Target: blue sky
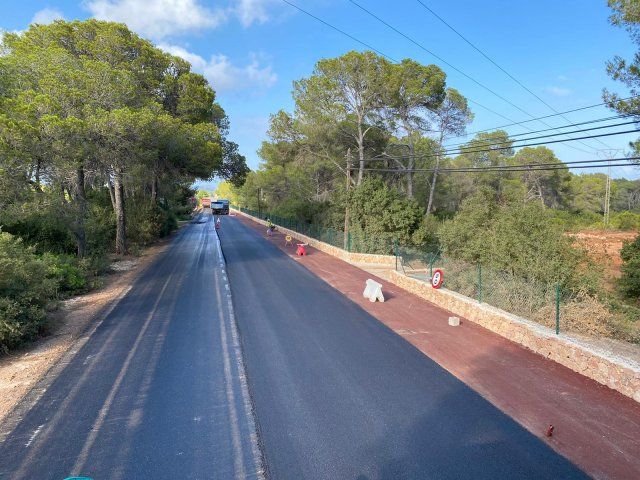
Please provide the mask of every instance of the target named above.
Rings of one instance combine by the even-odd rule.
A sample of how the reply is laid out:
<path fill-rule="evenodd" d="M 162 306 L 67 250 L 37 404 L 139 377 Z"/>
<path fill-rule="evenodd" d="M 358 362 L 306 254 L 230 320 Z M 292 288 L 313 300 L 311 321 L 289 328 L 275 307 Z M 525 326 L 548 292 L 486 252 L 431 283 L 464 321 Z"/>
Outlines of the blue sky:
<path fill-rule="evenodd" d="M 265 136 L 269 114 L 281 109 L 292 110 L 291 81 L 310 75 L 318 58 L 337 56 L 362 46 L 294 9 L 281 0 L 84 0 L 16 1 L 0 0 L 0 29 L 23 30 L 33 21 L 45 23 L 55 18 L 82 19 L 93 17 L 120 21 L 168 51 L 186 58 L 210 80 L 231 120 L 231 136 L 253 169 L 259 162 L 256 152 Z M 626 31 L 609 26 L 607 0 L 487 0 L 483 1 L 422 0 L 431 8 L 525 85 L 560 112 L 599 103 L 603 86 L 625 95 L 627 89 L 607 78 L 604 63 L 617 54 L 629 59 L 635 51 Z M 553 113 L 474 50 L 414 0 L 355 0 L 362 5 L 452 64 L 535 117 Z M 531 118 L 475 84 L 369 16 L 347 0 L 290 0 L 308 11 L 357 37 L 394 59 L 413 58 L 423 63 L 438 63 L 448 75 L 448 85 L 456 88 L 469 98 L 517 122 Z M 572 141 L 573 148 L 560 144 L 552 146 L 559 158 L 565 161 L 598 158 L 595 149 L 625 148 L 632 136 L 603 138 L 606 146 L 590 139 L 586 145 Z M 472 104 L 475 116 L 470 132 L 511 123 L 503 118 Z M 610 112 L 602 107 L 567 115 L 574 123 L 607 116 Z M 614 168 L 614 176 L 638 177 L 637 169 L 630 167 Z M 562 125 L 566 121 L 557 117 L 546 120 L 553 126 Z M 533 121 L 527 125 L 536 130 L 547 127 Z M 507 129 L 513 134 L 527 131 L 518 126 Z"/>

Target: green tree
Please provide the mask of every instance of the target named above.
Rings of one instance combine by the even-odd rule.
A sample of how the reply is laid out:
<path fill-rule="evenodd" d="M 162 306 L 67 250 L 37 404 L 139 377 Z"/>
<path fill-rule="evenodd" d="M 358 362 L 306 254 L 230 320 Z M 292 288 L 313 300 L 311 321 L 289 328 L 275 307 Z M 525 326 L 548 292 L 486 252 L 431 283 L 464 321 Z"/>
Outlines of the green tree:
<path fill-rule="evenodd" d="M 381 124 L 381 111 L 384 101 L 386 73 L 388 69 L 388 62 L 382 57 L 372 52 L 358 52 L 352 51 L 338 58 L 319 60 L 311 77 L 294 82 L 294 97 L 297 113 L 303 122 L 315 124 L 328 123 L 332 124 L 339 123 L 352 124 L 355 128 L 343 130 L 354 139 L 359 163 L 357 185 L 362 182 L 365 166 L 365 139 L 372 129 Z"/>
<path fill-rule="evenodd" d="M 550 170 L 540 170 L 532 169 L 521 173 L 521 180 L 524 184 L 526 189 L 526 200 L 537 200 L 544 206 L 555 208 L 563 208 L 570 204 L 571 196 L 571 174 L 567 167 Z M 542 146 L 537 148 L 526 147 L 518 151 L 513 158 L 513 165 L 544 165 L 556 167 L 561 167 L 565 165 L 557 158 L 552 150 Z"/>
<path fill-rule="evenodd" d="M 415 200 L 407 199 L 396 189 L 390 188 L 379 179 L 372 178 L 364 180 L 362 184 L 349 192 L 350 233 L 359 251 L 378 253 L 392 253 L 393 242 L 397 240 L 402 244 L 410 244 L 413 240 L 413 234 L 421 227 L 423 216 L 423 211 Z"/>
<path fill-rule="evenodd" d="M 418 139 L 432 129 L 429 113 L 433 111 L 438 111 L 446 97 L 445 88 L 446 75 L 440 68 L 434 65 L 425 66 L 413 60 L 404 59 L 400 64 L 389 64 L 386 85 L 385 112 L 392 131 L 402 131 L 408 147 L 408 157 L 406 162 L 400 162 L 401 167 L 407 170 L 406 177 L 406 192 L 409 199 L 414 197 L 414 175 L 413 170 L 415 166 L 415 144 Z"/>
<path fill-rule="evenodd" d="M 184 198 L 184 186 L 197 178 L 210 178 L 217 173 L 240 183 L 247 170 L 244 158 L 237 152 L 237 146 L 223 137 L 228 129 L 228 119 L 215 100 L 215 93 L 202 76 L 190 72 L 190 64 L 160 50 L 119 24 L 90 20 L 83 22 L 55 22 L 50 25 L 33 25 L 22 35 L 8 34 L 2 39 L 4 55 L 0 56 L 0 77 L 12 80 L 3 83 L 3 95 L 0 99 L 3 115 L 0 122 L 8 128 L 0 134 L 0 155 L 14 159 L 15 168 L 0 170 L 2 178 L 21 178 L 35 191 L 42 191 L 43 183 L 60 195 L 60 200 L 69 212 L 70 225 L 78 244 L 78 255 L 84 255 L 86 243 L 87 188 L 108 188 L 116 219 L 116 252 L 126 252 L 126 197 L 146 197 L 153 210 L 161 197 L 165 209 L 170 198 Z"/>
<path fill-rule="evenodd" d="M 461 135 L 465 132 L 466 127 L 473 119 L 473 115 L 468 106 L 467 100 L 456 89 L 448 88 L 444 100 L 440 106 L 431 112 L 437 132 L 437 148 L 435 155 L 434 169 L 432 175 L 430 184 L 429 195 L 426 212 L 428 216 L 432 211 L 433 203 L 439 171 L 440 165 L 443 155 L 443 144 L 446 138 L 452 135 Z"/>
<path fill-rule="evenodd" d="M 581 212 L 592 212 L 601 213 L 604 211 L 604 207 L 606 184 L 606 175 L 601 173 L 595 173 L 593 174 L 587 174 L 571 175 L 571 182 L 572 197 L 571 206 L 574 211 Z M 615 184 L 612 183 L 612 193 L 615 197 Z"/>
<path fill-rule="evenodd" d="M 626 60 L 617 55 L 605 65 L 607 72 L 612 79 L 622 82 L 629 90 L 631 95 L 625 95 L 626 99 L 607 89 L 603 89 L 603 98 L 610 108 L 622 115 L 631 115 L 638 119 L 640 108 L 640 56 L 637 52 L 631 60 Z M 609 19 L 612 25 L 621 27 L 628 31 L 634 43 L 640 47 L 640 3 L 636 0 L 608 0 L 608 5 L 613 10 Z M 630 143 L 636 155 L 640 152 L 640 140 Z"/>
<path fill-rule="evenodd" d="M 487 187 L 482 187 L 476 194 L 464 201 L 462 207 L 453 219 L 444 222 L 438 231 L 438 237 L 445 252 L 455 258 L 477 263 L 526 278 L 532 279 L 547 283 L 558 282 L 574 287 L 581 284 L 580 266 L 583 259 L 581 253 L 572 247 L 570 239 L 565 236 L 563 231 L 554 221 L 549 210 L 544 208 L 539 202 L 524 202 L 518 198 L 506 198 L 498 196 L 495 191 Z"/>
<path fill-rule="evenodd" d="M 225 199 L 229 200 L 232 205 L 239 205 L 239 194 L 237 190 L 238 188 L 228 181 L 221 181 L 217 186 L 214 193 L 219 199 Z"/>

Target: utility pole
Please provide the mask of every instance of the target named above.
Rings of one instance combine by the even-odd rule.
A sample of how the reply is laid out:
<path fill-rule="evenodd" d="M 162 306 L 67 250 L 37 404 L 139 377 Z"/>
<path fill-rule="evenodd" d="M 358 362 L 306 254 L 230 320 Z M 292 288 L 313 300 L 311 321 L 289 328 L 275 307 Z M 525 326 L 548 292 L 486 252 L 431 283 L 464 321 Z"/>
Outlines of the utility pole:
<path fill-rule="evenodd" d="M 349 203 L 348 193 L 350 188 L 351 182 L 351 173 L 352 157 L 350 148 L 348 148 L 346 156 L 346 192 L 347 192 L 345 204 L 344 236 L 343 247 L 347 251 L 349 247 Z"/>
<path fill-rule="evenodd" d="M 611 160 L 609 160 L 609 164 L 607 173 L 605 194 L 604 217 L 604 228 L 607 229 L 609 228 L 610 212 L 611 183 Z"/>
<path fill-rule="evenodd" d="M 611 192 L 611 160 L 615 158 L 620 149 L 610 149 L 601 151 L 602 156 L 604 156 L 608 161 L 608 166 L 606 179 L 605 192 L 604 206 L 603 211 L 603 219 L 604 229 L 608 229 L 610 222 L 610 214 Z"/>

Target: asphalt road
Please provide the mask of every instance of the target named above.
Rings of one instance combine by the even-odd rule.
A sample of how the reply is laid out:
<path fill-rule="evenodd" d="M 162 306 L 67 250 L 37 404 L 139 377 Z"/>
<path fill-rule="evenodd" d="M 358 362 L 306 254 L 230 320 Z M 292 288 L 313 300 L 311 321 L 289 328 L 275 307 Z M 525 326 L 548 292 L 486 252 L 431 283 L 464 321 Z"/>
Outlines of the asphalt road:
<path fill-rule="evenodd" d="M 234 301 L 236 317 L 243 345 L 250 390 L 268 477 L 274 479 L 569 479 L 588 478 L 581 471 L 371 316 L 235 218 L 225 217 L 220 234 Z"/>
<path fill-rule="evenodd" d="M 168 250 L 146 270 L 73 355 L 62 363 L 58 376 L 50 375 L 34 392 L 44 391 L 0 428 L 0 479 L 62 479 L 73 474 L 97 479 L 218 479 L 263 478 L 280 479 L 571 479 L 586 478 L 578 469 L 361 309 L 233 217 L 223 217 L 220 236 L 226 261 L 225 268 L 210 214 L 177 233 Z"/>
<path fill-rule="evenodd" d="M 140 276 L 126 296 L 122 298 L 32 407 L 20 418 L 14 418 L 0 428 L 0 479 L 60 480 L 72 474 L 101 479 L 209 479 L 260 478 L 260 458 L 241 359 L 240 345 L 231 311 L 230 295 L 211 215 L 204 215 L 201 222 L 189 225 L 177 234 L 167 251 Z"/>

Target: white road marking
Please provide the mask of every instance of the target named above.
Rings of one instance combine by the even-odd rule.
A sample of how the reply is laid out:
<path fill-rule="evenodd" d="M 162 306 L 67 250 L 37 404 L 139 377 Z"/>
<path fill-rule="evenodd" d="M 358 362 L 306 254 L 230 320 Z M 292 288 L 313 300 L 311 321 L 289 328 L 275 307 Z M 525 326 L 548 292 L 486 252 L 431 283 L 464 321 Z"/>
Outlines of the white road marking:
<path fill-rule="evenodd" d="M 241 349 L 230 290 L 227 287 L 227 304 L 228 316 L 223 315 L 222 308 L 222 297 L 219 287 L 218 278 L 215 274 L 216 286 L 216 292 L 218 303 L 218 308 L 221 318 L 221 330 L 224 358 L 224 366 L 225 376 L 230 375 L 230 368 L 229 353 L 227 343 L 225 322 L 228 317 L 234 357 L 238 372 L 245 417 L 249 428 L 252 453 L 254 463 L 255 473 L 251 472 L 258 480 L 266 480 L 262 463 L 262 456 L 259 448 L 254 416 L 248 389 L 245 367 Z M 230 407 L 235 418 L 233 427 L 234 445 L 236 452 L 236 461 L 242 461 L 242 453 L 239 443 L 239 432 L 236 433 L 237 426 L 237 415 L 233 401 L 233 387 L 230 376 L 228 378 L 227 396 L 231 395 L 230 400 Z M 225 263 L 217 231 L 215 237 L 222 279 L 228 287 L 228 278 L 224 268 Z M 240 472 L 236 468 L 236 478 L 245 478 L 243 467 L 241 477 L 237 477 Z"/>
<path fill-rule="evenodd" d="M 36 430 L 33 432 L 28 441 L 25 445 L 25 447 L 29 447 L 36 437 L 37 437 L 41 430 L 44 426 L 44 424 L 43 424 L 39 426 L 38 426 Z"/>

